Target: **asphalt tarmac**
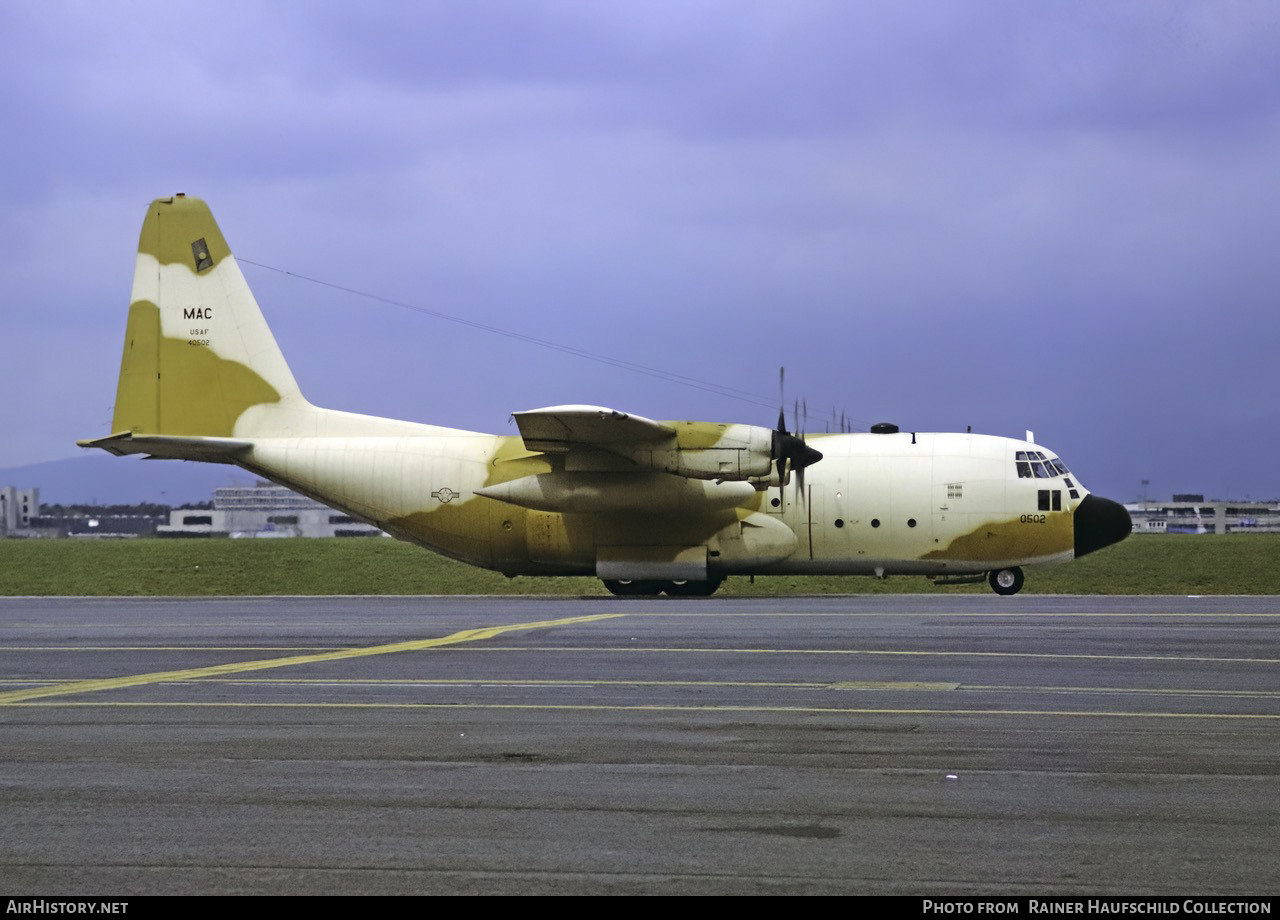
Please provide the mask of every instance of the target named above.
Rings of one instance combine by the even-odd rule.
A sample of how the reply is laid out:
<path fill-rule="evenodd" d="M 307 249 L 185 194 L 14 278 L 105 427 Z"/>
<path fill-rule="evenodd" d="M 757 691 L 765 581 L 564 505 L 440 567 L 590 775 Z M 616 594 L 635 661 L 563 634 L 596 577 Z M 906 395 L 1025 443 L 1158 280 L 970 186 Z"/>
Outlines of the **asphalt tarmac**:
<path fill-rule="evenodd" d="M 1280 597 L 1013 597 L 942 595 L 755 600 L 440 598 L 0 599 L 0 894 L 19 895 L 470 893 L 1107 894 L 1277 894 L 1280 885 Z"/>

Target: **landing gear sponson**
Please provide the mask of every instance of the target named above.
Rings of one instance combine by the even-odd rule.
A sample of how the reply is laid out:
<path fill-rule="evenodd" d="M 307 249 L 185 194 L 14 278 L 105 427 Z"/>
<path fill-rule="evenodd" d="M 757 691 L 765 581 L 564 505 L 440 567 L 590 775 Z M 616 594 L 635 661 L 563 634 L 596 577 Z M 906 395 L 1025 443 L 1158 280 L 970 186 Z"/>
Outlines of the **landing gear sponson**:
<path fill-rule="evenodd" d="M 723 582 L 723 578 L 706 581 L 614 580 L 610 579 L 603 580 L 604 587 L 615 596 L 654 597 L 664 593 L 670 596 L 703 597 L 713 595 Z M 991 571 L 986 578 L 994 593 L 1004 596 L 1010 596 L 1020 592 L 1025 580 L 1021 567 L 1012 567 Z"/>

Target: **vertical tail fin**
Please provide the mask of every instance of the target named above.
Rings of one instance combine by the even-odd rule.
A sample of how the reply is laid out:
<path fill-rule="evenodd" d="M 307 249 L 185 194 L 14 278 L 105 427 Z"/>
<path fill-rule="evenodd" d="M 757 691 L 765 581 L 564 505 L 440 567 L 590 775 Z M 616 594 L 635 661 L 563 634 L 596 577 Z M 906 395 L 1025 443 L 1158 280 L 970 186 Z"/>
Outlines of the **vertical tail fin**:
<path fill-rule="evenodd" d="M 255 434 L 269 419 L 273 433 L 284 433 L 312 409 L 303 397 L 226 242 L 204 201 L 180 195 L 150 203 L 140 238 L 112 428 L 113 433 L 189 437 L 233 437 Z"/>

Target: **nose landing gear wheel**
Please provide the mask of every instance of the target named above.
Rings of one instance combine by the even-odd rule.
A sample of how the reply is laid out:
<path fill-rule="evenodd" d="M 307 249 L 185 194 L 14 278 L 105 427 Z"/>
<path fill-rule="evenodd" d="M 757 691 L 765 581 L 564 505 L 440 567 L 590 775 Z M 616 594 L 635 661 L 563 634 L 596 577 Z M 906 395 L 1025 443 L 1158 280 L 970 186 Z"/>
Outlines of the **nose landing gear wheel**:
<path fill-rule="evenodd" d="M 1007 596 L 1017 594 L 1024 584 L 1024 576 L 1020 566 L 990 571 L 988 581 L 993 591 L 1000 595 Z"/>

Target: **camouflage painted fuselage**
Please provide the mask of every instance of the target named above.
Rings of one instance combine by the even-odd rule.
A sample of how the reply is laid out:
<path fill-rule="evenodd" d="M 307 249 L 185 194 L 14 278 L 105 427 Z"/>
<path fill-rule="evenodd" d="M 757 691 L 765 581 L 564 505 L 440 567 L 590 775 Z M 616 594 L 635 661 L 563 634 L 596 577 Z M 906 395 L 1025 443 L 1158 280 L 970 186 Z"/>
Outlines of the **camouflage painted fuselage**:
<path fill-rule="evenodd" d="M 203 201 L 179 196 L 151 203 L 141 236 L 111 436 L 81 443 L 110 451 L 235 464 L 447 556 L 509 574 L 592 574 L 607 578 L 718 579 L 724 575 L 757 573 L 968 574 L 1027 564 L 1065 561 L 1082 550 L 1076 512 L 1090 498 L 1057 461 L 1031 465 L 1021 462 L 1036 445 L 983 435 L 910 433 L 817 435 L 808 440 L 822 455 L 801 480 L 788 472 L 780 483 L 769 428 L 696 422 L 657 422 L 597 407 L 560 407 L 517 414 L 521 436 L 488 435 L 317 408 L 304 399 L 221 233 Z"/>
<path fill-rule="evenodd" d="M 389 431 L 382 436 L 257 439 L 238 464 L 382 527 L 393 535 L 472 564 L 512 574 L 595 574 L 601 547 L 657 560 L 705 548 L 709 570 L 726 574 L 775 573 L 916 574 L 976 573 L 1011 565 L 1067 561 L 1073 556 L 1072 514 L 1081 499 L 1071 499 L 1063 479 L 1016 478 L 1014 456 L 1026 442 L 968 434 L 849 434 L 812 437 L 825 459 L 807 472 L 804 502 L 798 500 L 795 480 L 783 488 L 748 489 L 741 504 L 719 508 L 713 496 L 700 503 L 696 495 L 671 509 L 561 512 L 533 509 L 475 494 L 477 490 L 539 474 L 556 475 L 557 456 L 527 452 L 520 438 L 426 429 L 415 435 L 408 424 L 387 421 Z M 600 473 L 615 505 L 630 491 L 639 506 L 665 483 L 680 488 L 689 481 L 670 474 Z M 1060 510 L 1039 510 L 1039 494 L 1051 488 L 1060 493 Z M 366 419 L 371 430 L 384 420 Z"/>

